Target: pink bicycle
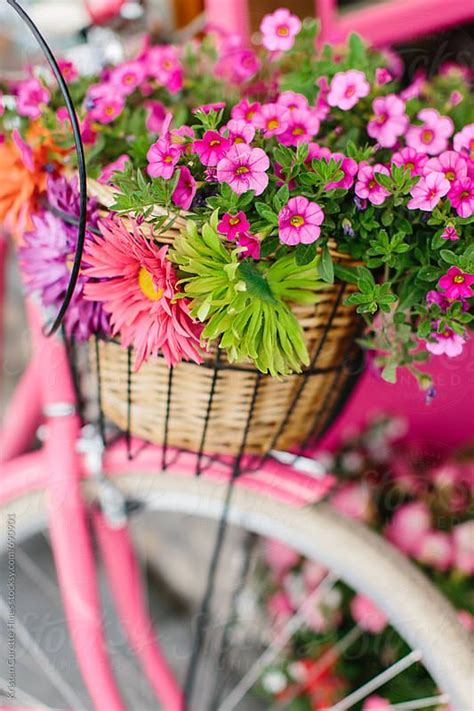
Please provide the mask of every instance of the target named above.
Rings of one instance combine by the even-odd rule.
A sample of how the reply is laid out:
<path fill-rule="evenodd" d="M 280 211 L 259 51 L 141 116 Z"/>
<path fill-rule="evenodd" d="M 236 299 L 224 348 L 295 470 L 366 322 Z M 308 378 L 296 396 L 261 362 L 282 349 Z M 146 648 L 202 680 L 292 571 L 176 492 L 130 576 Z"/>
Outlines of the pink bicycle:
<path fill-rule="evenodd" d="M 99 375 L 96 426 L 87 419 L 78 393 L 74 353 L 59 332 L 51 337 L 43 331 L 44 316 L 33 301 L 27 307 L 34 355 L 10 403 L 0 441 L 1 474 L 0 509 L 2 532 L 0 551 L 7 557 L 8 573 L 0 601 L 0 616 L 6 625 L 7 664 L 0 680 L 4 708 L 93 708 L 108 710 L 162 708 L 171 711 L 193 708 L 205 711 L 269 708 L 257 693 L 260 678 L 283 652 L 289 639 L 304 623 L 306 610 L 329 597 L 339 580 L 376 601 L 406 644 L 406 653 L 332 706 L 333 711 L 358 708 L 361 701 L 413 665 L 423 666 L 440 691 L 436 696 L 404 699 L 396 709 L 420 709 L 449 704 L 458 711 L 469 711 L 472 701 L 468 639 L 451 607 L 416 569 L 389 545 L 363 527 L 343 518 L 322 501 L 328 480 L 312 449 L 300 457 L 279 451 L 249 466 L 240 459 L 237 477 L 235 463 L 208 456 L 204 447 L 197 453 L 152 445 L 107 431 L 101 408 Z M 258 560 L 265 537 L 280 541 L 327 568 L 327 576 L 305 596 L 300 608 L 275 635 L 258 610 Z M 73 106 L 59 72 L 77 141 L 83 201 L 86 185 L 81 141 Z M 39 535 L 47 535 L 51 548 L 51 570 L 39 567 L 34 556 Z M 170 627 L 170 589 L 179 594 L 182 636 Z M 98 546 L 109 591 L 101 604 L 94 538 Z M 160 576 L 158 584 L 144 574 L 147 550 L 151 551 Z M 110 637 L 118 628 L 108 624 L 112 601 L 127 642 Z M 36 629 L 34 619 L 47 619 L 53 612 L 53 629 L 61 636 L 54 643 L 46 628 Z M 356 626 L 327 656 L 341 653 L 361 632 Z M 195 543 L 197 538 L 212 538 L 210 564 Z M 42 447 L 30 451 L 38 426 L 42 425 Z M 39 32 L 30 25 L 51 60 L 54 71 L 60 72 Z M 190 588 L 203 585 L 203 601 L 194 601 Z M 70 648 L 74 650 L 83 684 L 71 666 Z M 27 580 L 35 609 L 21 595 Z M 64 607 L 68 640 L 59 612 L 61 600 Z M 28 21 L 17 2 L 8 2 Z M 84 208 L 77 229 L 84 230 Z M 209 523 L 217 520 L 217 538 Z"/>

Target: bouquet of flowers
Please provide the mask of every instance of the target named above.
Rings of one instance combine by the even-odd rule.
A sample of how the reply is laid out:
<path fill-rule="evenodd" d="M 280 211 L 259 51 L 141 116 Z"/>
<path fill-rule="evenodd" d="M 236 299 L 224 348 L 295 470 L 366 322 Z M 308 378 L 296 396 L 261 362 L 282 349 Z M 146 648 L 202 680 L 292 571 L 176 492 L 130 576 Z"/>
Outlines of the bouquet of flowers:
<path fill-rule="evenodd" d="M 452 66 L 433 79 L 418 75 L 412 84 L 400 90 L 400 61 L 392 54 L 372 51 L 354 34 L 343 47 L 318 46 L 318 22 L 301 20 L 282 8 L 264 18 L 255 47 L 244 46 L 240 38 L 212 31 L 183 47 L 145 45 L 138 58 L 104 69 L 100 77 L 81 77 L 68 61 L 61 64 L 80 116 L 90 177 L 89 228 L 79 285 L 65 323 L 67 332 L 85 340 L 93 333 L 118 337 L 124 347 L 133 347 L 135 370 L 152 356 L 162 355 L 170 366 L 185 360 L 200 363 L 208 349 L 218 347 L 230 362 L 251 363 L 260 371 L 277 377 L 299 372 L 311 363 L 302 313 L 320 303 L 334 282 L 348 282 L 345 305 L 365 322 L 364 343 L 376 352 L 376 363 L 386 380 L 395 381 L 398 366 L 406 366 L 425 388 L 430 380 L 417 366 L 431 355 L 460 355 L 471 323 L 474 276 L 474 140 L 473 103 L 464 72 Z M 46 74 L 32 71 L 26 80 L 2 85 L 9 99 L 2 102 L 3 142 L 0 146 L 0 216 L 24 232 L 19 248 L 29 290 L 39 293 L 45 305 L 57 306 L 64 294 L 75 244 L 75 229 L 61 218 L 79 215 L 71 132 L 61 97 Z"/>
<path fill-rule="evenodd" d="M 458 610 L 459 619 L 468 630 L 474 630 L 474 602 L 470 582 L 474 570 L 473 523 L 468 514 L 473 502 L 472 476 L 474 464 L 472 447 L 445 459 L 405 443 L 403 439 L 405 424 L 402 420 L 377 416 L 365 429 L 350 436 L 326 462 L 327 470 L 337 474 L 337 482 L 330 496 L 332 504 L 346 517 L 361 521 L 381 534 L 416 563 Z M 359 687 L 406 653 L 405 644 L 388 622 L 387 618 L 371 599 L 339 583 L 331 591 L 311 608 L 305 610 L 305 623 L 287 645 L 283 661 L 266 670 L 261 680 L 262 691 L 291 711 L 314 711 L 330 707 L 352 690 Z M 266 563 L 262 570 L 264 592 L 260 600 L 261 612 L 273 619 L 276 630 L 301 607 L 303 601 L 327 574 L 327 570 L 317 563 L 303 558 L 291 549 L 276 541 L 268 540 L 265 549 Z M 413 696 L 424 698 L 434 697 L 440 692 L 421 665 L 413 665 L 354 708 L 364 711 L 385 711 Z"/>

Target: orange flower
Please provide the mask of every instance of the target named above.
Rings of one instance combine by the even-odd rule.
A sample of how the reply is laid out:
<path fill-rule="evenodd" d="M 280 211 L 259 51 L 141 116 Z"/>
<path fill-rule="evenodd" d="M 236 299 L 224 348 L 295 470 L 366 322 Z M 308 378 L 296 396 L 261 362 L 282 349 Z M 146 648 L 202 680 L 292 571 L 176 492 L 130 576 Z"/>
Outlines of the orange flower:
<path fill-rule="evenodd" d="M 12 140 L 0 144 L 0 219 L 11 233 L 19 239 L 24 231 L 31 228 L 30 214 L 34 211 L 39 194 L 45 189 L 48 173 L 52 167 L 55 172 L 59 172 L 59 162 L 50 160 L 52 154 L 62 154 L 66 152 L 55 145 L 50 134 L 38 123 L 32 125 L 27 134 L 27 140 L 30 160 L 25 161 L 20 146 Z"/>

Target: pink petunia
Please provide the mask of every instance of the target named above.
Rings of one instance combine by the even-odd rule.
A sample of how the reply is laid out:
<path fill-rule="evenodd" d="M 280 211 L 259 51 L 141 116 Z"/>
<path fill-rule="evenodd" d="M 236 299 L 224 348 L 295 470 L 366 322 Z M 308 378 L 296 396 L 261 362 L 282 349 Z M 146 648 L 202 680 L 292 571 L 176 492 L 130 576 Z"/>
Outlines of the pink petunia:
<path fill-rule="evenodd" d="M 453 145 L 455 150 L 459 153 L 466 153 L 470 158 L 474 160 L 474 122 L 463 127 L 461 131 L 455 134 L 453 138 Z"/>
<path fill-rule="evenodd" d="M 217 165 L 217 173 L 216 175 L 218 182 L 225 182 L 232 188 L 235 193 L 241 194 L 254 189 L 256 195 L 260 195 L 264 191 L 268 184 L 269 179 L 266 173 L 270 166 L 270 162 L 266 153 L 261 148 L 252 148 L 245 144 L 237 144 L 232 146 L 224 158 L 221 159 Z"/>
<path fill-rule="evenodd" d="M 59 68 L 66 82 L 70 83 L 78 79 L 79 75 L 76 67 L 73 62 L 67 60 L 63 60 L 59 59 L 58 64 Z"/>
<path fill-rule="evenodd" d="M 179 176 L 177 184 L 172 196 L 173 201 L 176 205 L 184 210 L 189 210 L 197 190 L 196 182 L 189 169 L 185 166 L 178 167 Z"/>
<path fill-rule="evenodd" d="M 89 110 L 89 118 L 93 121 L 103 124 L 108 124 L 112 122 L 121 115 L 125 107 L 125 101 L 123 96 L 119 94 L 109 85 L 98 85 L 95 87 L 91 87 L 89 91 L 86 106 Z"/>
<path fill-rule="evenodd" d="M 427 153 L 431 155 L 437 155 L 447 149 L 448 145 L 448 140 L 454 130 L 454 125 L 450 117 L 440 115 L 438 111 L 434 109 L 428 108 L 420 111 L 417 115 L 418 119 L 423 123 L 420 125 L 411 125 L 406 132 L 405 138 L 407 145 L 421 152 Z"/>
<path fill-rule="evenodd" d="M 278 95 L 277 104 L 281 105 L 287 108 L 288 110 L 293 111 L 297 109 L 301 110 L 305 110 L 309 109 L 309 103 L 306 97 L 302 94 L 291 91 L 285 91 Z"/>
<path fill-rule="evenodd" d="M 244 211 L 240 211 L 235 214 L 225 213 L 217 226 L 217 231 L 221 234 L 225 235 L 229 241 L 233 241 L 239 233 L 247 232 L 250 228 L 250 224 L 247 219 Z"/>
<path fill-rule="evenodd" d="M 261 63 L 253 49 L 243 48 L 239 46 L 230 48 L 228 51 L 221 55 L 215 68 L 216 76 L 224 79 L 233 84 L 238 85 L 248 81 L 257 74 L 261 67 Z"/>
<path fill-rule="evenodd" d="M 330 87 L 328 82 L 327 77 L 323 76 L 318 78 L 316 84 L 319 88 L 318 96 L 317 97 L 315 103 L 314 113 L 321 121 L 326 119 L 330 111 L 330 107 L 327 101 L 327 97 L 330 91 Z"/>
<path fill-rule="evenodd" d="M 331 498 L 331 505 L 346 517 L 365 522 L 369 521 L 371 513 L 371 493 L 369 488 L 365 483 L 353 482 L 349 482 L 339 487 Z"/>
<path fill-rule="evenodd" d="M 454 208 L 459 216 L 463 218 L 467 218 L 474 214 L 474 180 L 469 177 L 465 177 L 455 181 L 448 195 Z"/>
<path fill-rule="evenodd" d="M 260 31 L 262 35 L 262 43 L 264 47 L 270 51 L 288 51 L 293 47 L 296 35 L 301 31 L 301 21 L 296 15 L 292 15 L 288 9 L 281 8 L 270 14 L 265 15 L 260 26 Z"/>
<path fill-rule="evenodd" d="M 330 90 L 327 96 L 327 101 L 329 105 L 340 109 L 346 111 L 354 107 L 360 99 L 368 95 L 370 91 L 370 86 L 363 71 L 351 69 L 345 72 L 337 72 L 332 79 L 330 86 Z"/>
<path fill-rule="evenodd" d="M 249 257 L 255 260 L 259 260 L 261 251 L 261 243 L 258 237 L 249 233 L 243 232 L 245 233 L 238 233 L 237 238 L 237 242 L 238 246 L 243 248 L 243 253 L 242 251 L 241 256 L 245 257 Z"/>
<path fill-rule="evenodd" d="M 473 296 L 472 287 L 471 285 L 474 284 L 474 274 L 466 274 L 457 267 L 453 266 L 448 269 L 447 273 L 440 278 L 437 285 L 442 289 L 446 298 L 450 299 L 469 298 Z"/>
<path fill-rule="evenodd" d="M 394 94 L 383 97 L 378 97 L 373 101 L 372 106 L 374 114 L 374 118 L 368 123 L 367 130 L 368 135 L 376 140 L 383 147 L 389 148 L 394 146 L 397 141 L 398 137 L 404 134 L 408 126 L 409 120 L 405 112 L 405 102 Z"/>
<path fill-rule="evenodd" d="M 42 107 L 48 103 L 50 98 L 50 93 L 41 83 L 37 78 L 31 78 L 19 83 L 16 106 L 17 111 L 20 116 L 27 117 L 34 120 L 40 118 L 42 111 Z"/>
<path fill-rule="evenodd" d="M 181 90 L 183 83 L 183 71 L 180 59 L 180 51 L 175 47 L 170 45 L 168 46 L 155 46 L 148 49 L 145 59 L 147 71 L 148 75 L 154 78 L 171 93 L 176 93 Z"/>
<path fill-rule="evenodd" d="M 447 180 L 452 184 L 456 181 L 466 177 L 467 175 L 467 163 L 463 156 L 459 155 L 456 151 L 449 150 L 443 152 L 438 156 L 429 159 L 426 164 L 424 171 L 426 175 L 429 172 L 437 172 L 442 173 Z M 448 193 L 448 197 L 450 197 L 450 193 Z"/>
<path fill-rule="evenodd" d="M 223 157 L 224 157 L 231 146 L 229 139 L 217 132 L 218 131 L 209 130 L 204 133 L 203 138 L 194 141 L 193 148 L 199 157 L 202 164 L 206 166 L 216 166 Z"/>
<path fill-rule="evenodd" d="M 110 314 L 113 333 L 120 336 L 123 347 L 133 346 L 135 350 L 134 370 L 138 370 L 143 362 L 161 353 L 170 367 L 185 359 L 198 363 L 202 362 L 200 351 L 200 337 L 202 326 L 194 322 L 190 316 L 187 299 L 175 298 L 179 292 L 175 271 L 167 256 L 167 247 L 158 247 L 152 240 L 148 240 L 135 223 L 126 226 L 120 220 L 108 219 L 99 224 L 101 233 L 88 243 L 86 260 L 88 265 L 85 270 L 88 276 L 98 279 L 97 283 L 89 282 L 85 287 L 86 298 L 103 304 L 104 310 Z"/>
<path fill-rule="evenodd" d="M 225 128 L 228 132 L 228 138 L 233 144 L 242 143 L 250 144 L 254 138 L 255 134 L 255 130 L 254 126 L 241 119 L 231 119 L 227 124 Z"/>
<path fill-rule="evenodd" d="M 324 212 L 318 204 L 310 201 L 306 198 L 302 196 L 290 198 L 290 199 L 285 207 L 281 209 L 278 220 L 279 228 L 279 238 L 281 242 L 291 246 L 301 243 L 306 244 L 310 244 L 316 241 L 320 236 L 321 231 L 320 226 L 324 219 Z"/>
<path fill-rule="evenodd" d="M 153 178 L 161 177 L 167 180 L 171 179 L 173 175 L 175 167 L 181 156 L 181 150 L 176 146 L 172 145 L 167 137 L 162 137 L 151 146 L 147 154 L 148 165 L 147 170 L 149 176 Z"/>
<path fill-rule="evenodd" d="M 383 67 L 381 68 L 376 68 L 375 72 L 375 76 L 376 82 L 378 86 L 382 86 L 389 83 L 393 80 L 393 76 L 387 68 Z"/>
<path fill-rule="evenodd" d="M 276 103 L 272 103 L 262 105 L 259 112 L 254 116 L 253 124 L 256 128 L 262 130 L 266 138 L 280 135 L 286 131 L 290 125 L 291 115 L 290 111 L 281 105 Z"/>
<path fill-rule="evenodd" d="M 440 333 L 436 332 L 431 332 L 431 337 L 434 341 L 427 341 L 425 344 L 426 350 L 435 355 L 446 355 L 451 358 L 459 356 L 462 353 L 465 340 L 462 336 L 454 332 L 452 329 L 447 328 Z"/>
<path fill-rule="evenodd" d="M 420 501 L 416 501 L 402 505 L 397 509 L 387 528 L 386 533 L 389 540 L 403 552 L 412 555 L 416 554 L 419 541 L 422 535 L 431 529 L 432 520 L 430 511 L 424 502 Z"/>
<path fill-rule="evenodd" d="M 380 634 L 386 627 L 388 623 L 388 618 L 385 613 L 380 610 L 369 597 L 362 594 L 357 594 L 352 599 L 350 605 L 351 614 L 354 620 L 364 631 L 374 634 Z"/>
<path fill-rule="evenodd" d="M 147 130 L 152 133 L 159 134 L 161 133 L 166 115 L 166 108 L 162 102 L 153 100 L 144 101 L 144 106 L 147 111 L 146 126 Z"/>
<path fill-rule="evenodd" d="M 412 197 L 407 204 L 408 209 L 417 209 L 425 211 L 432 211 L 442 198 L 447 195 L 451 187 L 449 181 L 440 173 L 433 172 L 421 178 L 417 184 L 411 188 L 410 193 Z"/>
<path fill-rule="evenodd" d="M 443 232 L 440 236 L 444 239 L 452 241 L 455 241 L 459 239 L 459 235 L 456 230 L 454 226 L 452 224 L 448 224 L 445 228 Z"/>
<path fill-rule="evenodd" d="M 358 163 L 353 159 L 347 157 L 341 153 L 335 152 L 337 153 L 332 153 L 330 157 L 337 162 L 341 162 L 340 169 L 344 174 L 340 181 L 328 183 L 325 187 L 326 190 L 337 189 L 344 189 L 348 190 L 354 183 L 354 179 L 358 171 Z"/>
<path fill-rule="evenodd" d="M 320 121 L 313 110 L 307 110 L 295 109 L 289 113 L 289 121 L 288 126 L 284 133 L 278 135 L 278 141 L 284 145 L 291 146 L 295 146 L 304 143 L 310 142 L 318 133 L 320 126 Z"/>
<path fill-rule="evenodd" d="M 114 68 L 110 74 L 109 83 L 113 87 L 122 95 L 127 96 L 133 93 L 145 79 L 145 68 L 142 62 L 136 60 L 123 63 Z"/>
<path fill-rule="evenodd" d="M 455 567 L 467 575 L 474 575 L 474 521 L 471 520 L 455 526 L 453 530 L 453 536 L 455 548 L 454 557 L 455 555 Z"/>
<path fill-rule="evenodd" d="M 362 711 L 391 711 L 392 705 L 390 701 L 378 695 L 375 694 L 368 697 L 364 702 L 362 707 Z"/>
<path fill-rule="evenodd" d="M 449 569 L 453 560 L 453 543 L 450 535 L 445 532 L 433 530 L 428 530 L 422 534 L 418 545 L 417 558 L 419 561 L 439 571 L 445 571 Z"/>
<path fill-rule="evenodd" d="M 424 171 L 424 167 L 428 160 L 428 156 L 424 153 L 417 152 L 414 148 L 409 147 L 405 147 L 392 155 L 391 162 L 394 164 L 409 170 L 412 176 L 422 175 Z"/>
<path fill-rule="evenodd" d="M 192 112 L 194 114 L 201 112 L 205 114 L 209 114 L 212 112 L 218 112 L 225 108 L 225 102 L 211 102 L 213 103 L 203 104 L 193 109 Z"/>
<path fill-rule="evenodd" d="M 355 189 L 356 196 L 362 199 L 368 199 L 373 205 L 381 205 L 389 195 L 389 191 L 382 187 L 376 180 L 376 174 L 390 175 L 388 170 L 383 164 L 376 164 L 372 166 L 362 162 L 359 167 Z"/>
<path fill-rule="evenodd" d="M 127 164 L 130 163 L 130 157 L 126 154 L 122 154 L 119 158 L 105 166 L 101 172 L 98 182 L 105 184 L 109 184 L 112 178 L 115 173 L 124 171 Z"/>
<path fill-rule="evenodd" d="M 256 115 L 260 112 L 261 106 L 260 102 L 255 102 L 251 103 L 246 99 L 242 99 L 239 103 L 234 106 L 231 111 L 231 115 L 232 119 L 241 120 L 253 124 Z"/>
<path fill-rule="evenodd" d="M 403 100 L 408 101 L 415 98 L 418 98 L 425 86 L 426 80 L 427 78 L 425 70 L 421 69 L 416 71 L 412 83 L 400 92 L 400 96 Z"/>

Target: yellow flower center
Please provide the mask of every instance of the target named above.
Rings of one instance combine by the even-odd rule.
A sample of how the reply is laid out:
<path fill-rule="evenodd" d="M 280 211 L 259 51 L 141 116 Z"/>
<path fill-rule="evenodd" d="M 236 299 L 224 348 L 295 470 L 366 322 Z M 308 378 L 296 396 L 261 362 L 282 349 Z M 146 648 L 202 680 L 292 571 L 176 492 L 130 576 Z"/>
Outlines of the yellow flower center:
<path fill-rule="evenodd" d="M 214 139 L 210 141 L 209 145 L 212 147 L 217 146 L 221 144 L 221 141 L 218 139 Z"/>
<path fill-rule="evenodd" d="M 110 106 L 106 106 L 105 111 L 106 114 L 110 116 L 114 114 L 115 110 L 113 106 L 109 105 Z"/>
<path fill-rule="evenodd" d="M 429 143 L 432 141 L 433 137 L 433 131 L 429 130 L 426 130 L 422 132 L 421 136 L 421 140 L 425 143 Z"/>
<path fill-rule="evenodd" d="M 173 161 L 173 157 L 169 154 L 165 156 L 163 160 L 164 160 L 165 163 L 171 163 Z"/>
<path fill-rule="evenodd" d="M 269 120 L 267 124 L 267 128 L 270 130 L 273 130 L 279 127 L 279 123 L 278 119 L 274 118 L 274 119 Z"/>
<path fill-rule="evenodd" d="M 236 172 L 236 175 L 240 175 L 247 174 L 250 172 L 249 168 L 246 166 L 242 165 L 237 168 L 235 172 Z"/>
<path fill-rule="evenodd" d="M 245 143 L 244 139 L 240 136 L 236 136 L 234 139 L 234 143 L 237 144 L 241 144 Z"/>
<path fill-rule="evenodd" d="M 304 129 L 301 127 L 297 127 L 292 131 L 292 135 L 295 136 L 303 135 L 304 133 Z"/>
<path fill-rule="evenodd" d="M 139 271 L 138 277 L 138 281 L 139 287 L 144 296 L 148 298 L 151 301 L 158 301 L 163 295 L 163 289 L 156 289 L 153 281 L 153 277 L 147 269 L 142 266 Z"/>
<path fill-rule="evenodd" d="M 464 283 L 465 279 L 463 275 L 456 275 L 453 281 L 458 284 L 460 284 Z"/>
<path fill-rule="evenodd" d="M 229 225 L 234 226 L 238 224 L 239 224 L 240 220 L 238 217 L 231 217 L 229 220 Z"/>
<path fill-rule="evenodd" d="M 448 180 L 451 181 L 455 180 L 456 176 L 454 172 L 452 171 L 447 171 L 445 175 Z"/>
<path fill-rule="evenodd" d="M 294 215 L 290 220 L 290 224 L 294 227 L 300 227 L 305 224 L 305 222 L 304 218 L 300 215 Z"/>
<path fill-rule="evenodd" d="M 277 32 L 278 35 L 284 37 L 288 36 L 289 32 L 289 30 L 287 26 L 286 25 L 282 25 L 278 27 Z"/>

